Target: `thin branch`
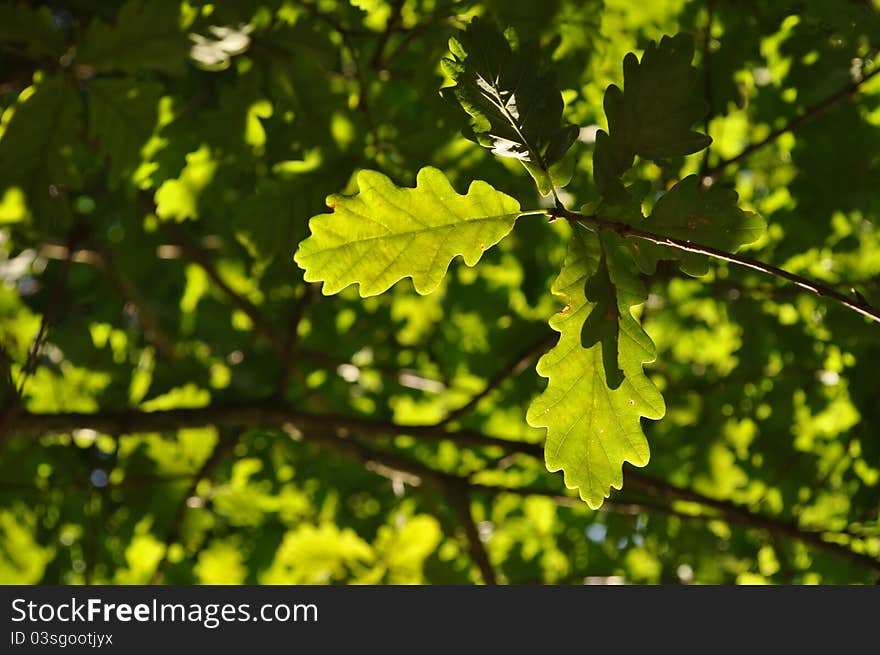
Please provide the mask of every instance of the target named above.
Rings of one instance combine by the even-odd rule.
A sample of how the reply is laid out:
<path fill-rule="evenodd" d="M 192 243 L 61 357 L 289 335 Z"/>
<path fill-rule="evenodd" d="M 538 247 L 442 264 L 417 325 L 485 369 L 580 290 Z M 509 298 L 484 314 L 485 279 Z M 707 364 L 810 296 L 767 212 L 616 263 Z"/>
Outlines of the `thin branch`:
<path fill-rule="evenodd" d="M 877 66 L 874 70 L 840 89 L 824 99 L 810 106 L 800 115 L 792 119 L 781 127 L 771 131 L 766 137 L 749 145 L 736 155 L 718 162 L 713 166 L 707 168 L 703 173 L 703 182 L 711 184 L 727 167 L 742 160 L 771 143 L 786 133 L 794 131 L 840 102 L 856 94 L 862 86 L 880 72 L 880 66 Z"/>
<path fill-rule="evenodd" d="M 682 500 L 699 504 L 716 512 L 695 514 L 680 511 L 669 505 L 645 501 L 636 503 L 605 501 L 602 510 L 627 514 L 653 513 L 700 521 L 719 519 L 750 529 L 763 529 L 774 535 L 784 535 L 849 561 L 860 567 L 880 574 L 880 559 L 853 551 L 841 544 L 825 540 L 825 535 L 841 534 L 833 531 L 814 531 L 801 528 L 796 522 L 764 515 L 732 502 L 711 498 L 652 477 L 638 471 L 627 470 L 627 483 L 653 496 L 669 500 Z M 388 471 L 401 471 L 419 480 L 429 481 L 446 489 L 466 485 L 467 490 L 494 493 L 514 493 L 520 495 L 539 495 L 551 497 L 559 504 L 570 506 L 582 505 L 580 500 L 561 494 L 530 489 L 501 487 L 474 483 L 467 479 L 434 470 L 410 459 L 394 453 L 378 452 L 356 442 L 324 434 L 321 441 L 345 455 L 354 457 L 385 476 Z M 308 438 L 312 440 L 317 436 L 309 432 Z M 375 466 L 377 462 L 382 467 L 378 471 Z M 513 448 L 520 445 L 512 441 Z"/>
<path fill-rule="evenodd" d="M 606 220 L 594 215 L 587 215 L 560 208 L 550 210 L 550 217 L 564 217 L 574 223 L 580 223 L 590 229 L 596 228 L 614 232 L 621 236 L 639 238 L 656 244 L 670 247 L 682 251 L 704 255 L 757 271 L 770 276 L 781 278 L 818 296 L 831 300 L 880 324 L 880 310 L 868 305 L 864 298 L 851 298 L 828 287 L 774 266 L 708 246 L 701 245 L 690 241 L 656 234 L 622 223 Z"/>
<path fill-rule="evenodd" d="M 289 425 L 302 430 L 324 430 L 345 436 L 354 433 L 380 438 L 403 435 L 435 441 L 447 440 L 469 447 L 509 448 L 514 445 L 518 451 L 540 457 L 543 451 L 540 444 L 511 441 L 468 430 L 450 431 L 434 425 L 401 426 L 393 422 L 359 417 L 314 414 L 293 409 L 276 402 L 253 401 L 212 405 L 201 408 L 188 408 L 151 412 L 136 410 L 121 410 L 92 413 L 69 413 L 37 414 L 22 411 L 10 430 L 12 434 L 36 437 L 47 434 L 69 433 L 74 430 L 88 428 L 104 434 L 128 434 L 142 432 L 170 432 L 189 427 L 215 426 L 219 429 L 234 429 L 277 428 Z"/>
<path fill-rule="evenodd" d="M 473 410 L 479 402 L 502 384 L 509 378 L 519 375 L 537 357 L 544 352 L 547 347 L 559 336 L 554 332 L 550 332 L 533 344 L 502 369 L 489 381 L 484 389 L 475 395 L 464 405 L 450 412 L 438 425 L 443 426 L 464 416 Z"/>
<path fill-rule="evenodd" d="M 38 485 L 23 482 L 7 481 L 0 482 L 0 493 L 6 493 L 25 494 L 43 496 L 51 492 L 69 493 L 90 492 L 96 488 L 95 484 L 88 479 L 84 481 L 57 482 L 48 482 Z M 109 482 L 105 488 L 114 489 L 147 487 L 164 484 L 172 484 L 192 480 L 193 474 L 188 473 L 184 474 L 164 475 L 129 476 L 118 482 Z"/>
<path fill-rule="evenodd" d="M 283 351 L 283 341 L 273 325 L 264 316 L 259 308 L 246 298 L 232 289 L 226 281 L 221 277 L 209 255 L 193 242 L 185 232 L 175 224 L 163 222 L 162 227 L 180 247 L 184 257 L 200 266 L 208 277 L 224 294 L 233 306 L 246 314 L 253 324 L 255 331 L 266 339 L 271 347 L 280 355 Z"/>
<path fill-rule="evenodd" d="M 880 559 L 853 551 L 843 545 L 825 540 L 825 534 L 835 534 L 835 531 L 817 531 L 804 529 L 794 520 L 788 520 L 767 516 L 730 501 L 711 498 L 697 492 L 679 487 L 636 471 L 627 471 L 627 480 L 630 485 L 662 497 L 673 498 L 700 504 L 717 510 L 725 521 L 747 527 L 764 529 L 774 534 L 787 536 L 847 560 L 856 565 L 880 574 Z"/>
<path fill-rule="evenodd" d="M 46 309 L 42 316 L 39 328 L 29 350 L 17 387 L 14 384 L 9 394 L 3 398 L 3 405 L 0 409 L 0 451 L 2 451 L 6 438 L 20 411 L 26 383 L 37 367 L 39 354 L 48 336 L 51 327 L 59 317 L 60 306 L 69 277 L 72 261 L 69 255 L 62 263 L 62 268 L 58 277 L 49 294 Z M 86 236 L 87 228 L 77 222 L 70 229 L 67 240 L 68 253 L 75 252 L 78 243 Z"/>
<path fill-rule="evenodd" d="M 320 430 L 308 432 L 305 440 L 316 442 L 331 449 L 344 456 L 359 462 L 375 473 L 391 479 L 403 481 L 414 487 L 419 487 L 425 482 L 445 494 L 465 533 L 468 542 L 471 559 L 480 571 L 484 584 L 489 585 L 497 585 L 495 573 L 470 510 L 469 492 L 471 485 L 467 478 L 453 475 L 433 469 L 419 462 L 392 452 L 375 450 L 354 439 L 341 438 L 337 435 Z"/>
<path fill-rule="evenodd" d="M 293 359 L 299 352 L 299 327 L 307 310 L 319 295 L 317 284 L 310 284 L 306 283 L 303 294 L 296 302 L 291 313 L 287 333 L 284 339 L 281 355 L 280 366 L 281 366 L 276 387 L 276 396 L 283 401 L 285 392 L 289 384 L 292 371 Z"/>
<path fill-rule="evenodd" d="M 165 535 L 164 541 L 165 547 L 162 556 L 155 569 L 150 584 L 158 584 L 162 582 L 167 565 L 170 548 L 179 539 L 190 497 L 196 496 L 198 484 L 203 480 L 210 478 L 229 452 L 235 447 L 239 440 L 240 434 L 229 435 L 221 432 L 219 439 L 210 455 L 192 478 L 189 486 L 181 498 L 173 514 Z"/>
<path fill-rule="evenodd" d="M 98 258 L 95 264 L 104 275 L 107 280 L 136 315 L 143 329 L 144 336 L 147 341 L 154 345 L 159 356 L 167 362 L 173 364 L 179 360 L 174 341 L 170 336 L 166 334 L 152 309 L 135 285 L 120 269 L 113 254 L 109 249 L 99 248 L 97 252 Z"/>
<path fill-rule="evenodd" d="M 387 20 L 385 28 L 380 37 L 371 62 L 373 69 L 380 72 L 384 67 L 384 58 L 386 49 L 389 41 L 392 35 L 397 32 L 400 25 L 402 10 L 406 0 L 396 0 L 393 4 L 390 16 Z"/>
<path fill-rule="evenodd" d="M 372 36 L 372 32 L 362 33 L 344 26 L 332 16 L 320 11 L 314 3 L 309 2 L 297 1 L 297 5 L 303 7 L 312 17 L 323 22 L 334 31 L 338 33 L 342 40 L 343 50 L 349 57 L 351 64 L 351 72 L 357 86 L 358 98 L 356 109 L 362 113 L 367 124 L 367 131 L 375 143 L 376 151 L 381 153 L 383 146 L 370 105 L 368 95 L 368 86 L 361 67 L 357 49 L 354 44 L 351 36 L 365 34 Z"/>
<path fill-rule="evenodd" d="M 455 512 L 465 532 L 468 541 L 471 558 L 480 570 L 484 585 L 495 586 L 497 582 L 495 573 L 472 514 L 470 506 L 469 483 L 465 479 L 455 482 L 447 479 L 446 488 L 446 493 Z"/>

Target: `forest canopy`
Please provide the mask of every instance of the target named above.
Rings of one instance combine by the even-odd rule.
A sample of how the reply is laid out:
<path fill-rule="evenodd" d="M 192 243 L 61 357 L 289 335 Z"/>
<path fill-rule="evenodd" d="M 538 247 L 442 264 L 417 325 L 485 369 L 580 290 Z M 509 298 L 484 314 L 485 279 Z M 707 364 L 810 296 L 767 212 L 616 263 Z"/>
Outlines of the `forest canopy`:
<path fill-rule="evenodd" d="M 880 260 L 880 0 L 544 0 L 330 0 L 73 2 L 0 2 L 0 583 L 29 584 L 546 584 L 623 583 L 794 584 L 873 583 L 880 579 Z"/>

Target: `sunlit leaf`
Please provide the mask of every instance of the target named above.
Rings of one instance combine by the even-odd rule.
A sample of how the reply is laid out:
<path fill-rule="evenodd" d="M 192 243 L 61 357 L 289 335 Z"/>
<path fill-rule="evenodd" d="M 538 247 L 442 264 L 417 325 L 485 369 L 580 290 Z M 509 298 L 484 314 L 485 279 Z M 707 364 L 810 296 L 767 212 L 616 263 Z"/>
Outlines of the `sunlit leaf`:
<path fill-rule="evenodd" d="M 295 256 L 297 262 L 305 271 L 306 281 L 324 281 L 324 294 L 333 294 L 352 283 L 358 283 L 360 294 L 365 297 L 383 292 L 403 277 L 411 277 L 418 293 L 427 294 L 438 287 L 452 258 L 460 254 L 467 266 L 474 266 L 486 249 L 497 243 L 510 232 L 519 213 L 518 202 L 481 181 L 473 182 L 465 195 L 457 194 L 441 171 L 428 167 L 419 171 L 416 188 L 398 188 L 385 175 L 371 171 L 361 171 L 357 177 L 359 193 L 352 197 L 331 195 L 326 203 L 335 211 L 312 218 L 310 224 L 312 236 L 302 242 Z"/>
<path fill-rule="evenodd" d="M 641 417 L 660 419 L 666 411 L 662 396 L 643 371 L 643 364 L 656 358 L 653 343 L 629 312 L 629 305 L 635 304 L 644 292 L 636 286 L 637 278 L 623 274 L 617 277 L 619 326 L 617 358 L 624 377 L 617 389 L 609 388 L 602 348 L 608 343 L 600 339 L 587 348 L 582 346 L 582 333 L 585 321 L 602 306 L 586 299 L 585 290 L 588 281 L 599 271 L 604 246 L 596 235 L 580 227 L 573 234 L 565 262 L 552 290 L 567 302 L 566 308 L 551 319 L 551 327 L 560 332 L 559 343 L 538 362 L 537 373 L 549 379 L 547 388 L 529 407 L 527 419 L 532 426 L 548 428 L 545 449 L 546 466 L 552 471 L 562 470 L 567 487 L 577 488 L 581 497 L 592 507 L 599 507 L 610 492 L 610 487 L 621 488 L 623 481 L 621 468 L 625 461 L 641 467 L 648 463 L 649 449 L 640 424 Z"/>

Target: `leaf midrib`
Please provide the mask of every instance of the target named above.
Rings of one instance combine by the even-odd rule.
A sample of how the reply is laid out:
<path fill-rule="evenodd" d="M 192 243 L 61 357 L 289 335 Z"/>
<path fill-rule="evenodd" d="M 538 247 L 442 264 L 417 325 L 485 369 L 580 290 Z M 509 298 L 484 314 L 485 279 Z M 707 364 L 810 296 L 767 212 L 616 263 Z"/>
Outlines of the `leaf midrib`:
<path fill-rule="evenodd" d="M 388 234 L 371 236 L 354 240 L 350 240 L 334 246 L 313 251 L 313 253 L 325 253 L 349 247 L 355 244 L 366 243 L 373 241 L 386 240 L 399 238 L 426 233 L 446 230 L 460 226 L 467 226 L 479 223 L 492 222 L 506 220 L 515 220 L 520 216 L 519 212 L 505 214 L 492 216 L 469 218 L 453 223 L 446 223 L 419 229 L 394 232 Z M 339 235 L 326 227 L 326 231 Z"/>

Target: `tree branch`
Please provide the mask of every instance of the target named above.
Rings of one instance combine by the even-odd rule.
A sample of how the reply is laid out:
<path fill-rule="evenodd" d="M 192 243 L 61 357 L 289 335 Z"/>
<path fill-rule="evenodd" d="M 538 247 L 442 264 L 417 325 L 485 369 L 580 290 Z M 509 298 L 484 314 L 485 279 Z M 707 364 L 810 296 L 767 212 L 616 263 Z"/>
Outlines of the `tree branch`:
<path fill-rule="evenodd" d="M 484 585 L 495 586 L 497 582 L 495 573 L 476 524 L 471 513 L 469 491 L 469 483 L 465 478 L 455 482 L 448 480 L 446 484 L 446 493 L 455 512 L 465 532 L 468 541 L 471 558 L 480 570 Z"/>
<path fill-rule="evenodd" d="M 880 560 L 869 555 L 858 553 L 840 544 L 824 540 L 824 534 L 834 534 L 834 531 L 816 531 L 804 529 L 794 520 L 788 520 L 767 516 L 730 501 L 710 498 L 689 489 L 685 489 L 635 471 L 627 471 L 627 480 L 631 485 L 659 496 L 694 502 L 717 510 L 725 521 L 747 527 L 764 529 L 774 534 L 787 536 L 847 560 L 856 565 L 876 573 L 880 573 Z"/>
<path fill-rule="evenodd" d="M 163 222 L 162 227 L 179 246 L 185 258 L 195 263 L 202 268 L 211 281 L 224 293 L 232 305 L 247 315 L 254 327 L 255 331 L 266 339 L 270 345 L 279 355 L 283 353 L 283 341 L 273 325 L 265 318 L 257 306 L 231 288 L 220 275 L 207 253 L 194 243 L 184 231 L 173 223 Z"/>
<path fill-rule="evenodd" d="M 874 70 L 840 89 L 824 99 L 806 108 L 804 113 L 788 121 L 785 125 L 772 131 L 764 138 L 749 145 L 736 155 L 730 158 L 721 160 L 713 166 L 709 167 L 702 173 L 704 182 L 712 183 L 729 166 L 746 158 L 758 150 L 773 142 L 785 133 L 794 131 L 843 100 L 855 95 L 864 84 L 880 72 L 880 66 L 877 66 Z"/>
<path fill-rule="evenodd" d="M 491 379 L 483 390 L 476 394 L 464 405 L 452 411 L 436 425 L 443 426 L 462 417 L 474 409 L 479 402 L 509 378 L 518 375 L 558 337 L 557 333 L 549 332 L 514 359 Z"/>
<path fill-rule="evenodd" d="M 708 108 L 704 123 L 706 132 L 709 132 L 710 123 L 715 113 L 712 78 L 711 56 L 712 30 L 714 19 L 715 0 L 706 0 L 706 22 L 703 35 L 702 62 L 704 77 L 704 93 Z M 708 163 L 711 150 L 711 141 L 703 153 L 699 177 L 704 178 L 708 169 Z"/>
<path fill-rule="evenodd" d="M 417 478 L 428 478 L 443 485 L 449 474 L 432 470 L 418 463 L 393 453 L 378 453 L 348 437 L 355 434 L 371 438 L 407 435 L 427 440 L 448 440 L 467 447 L 494 447 L 511 454 L 515 453 L 543 459 L 543 447 L 539 444 L 508 440 L 472 431 L 448 431 L 438 426 L 401 426 L 390 422 L 363 418 L 309 414 L 278 405 L 255 402 L 212 406 L 198 409 L 179 409 L 154 412 L 124 411 L 87 414 L 78 413 L 34 414 L 22 411 L 12 429 L 13 434 L 34 436 L 68 432 L 80 428 L 90 428 L 100 432 L 116 434 L 164 431 L 212 425 L 221 430 L 263 428 L 280 429 L 293 434 L 306 434 L 308 439 L 331 445 L 334 449 L 364 462 L 376 461 L 389 468 L 406 472 Z M 847 560 L 864 569 L 880 573 L 880 560 L 825 539 L 825 535 L 840 534 L 834 531 L 805 530 L 795 521 L 761 514 L 735 502 L 711 498 L 690 489 L 682 488 L 629 467 L 625 474 L 628 485 L 658 498 L 693 502 L 717 512 L 719 518 L 744 527 L 762 529 L 787 536 Z M 468 483 L 475 490 L 487 490 L 485 486 Z M 606 501 L 612 509 L 617 503 Z"/>
<path fill-rule="evenodd" d="M 76 413 L 34 414 L 22 411 L 12 427 L 11 433 L 36 437 L 48 434 L 66 433 L 79 429 L 88 428 L 104 434 L 127 434 L 141 432 L 168 432 L 190 427 L 202 427 L 212 425 L 220 429 L 280 428 L 289 425 L 301 430 L 324 430 L 345 436 L 354 433 L 377 437 L 404 435 L 435 441 L 447 440 L 469 447 L 485 447 L 508 448 L 515 446 L 518 451 L 538 457 L 542 456 L 543 449 L 540 444 L 511 441 L 468 430 L 449 431 L 437 426 L 403 426 L 387 421 L 357 417 L 314 414 L 293 409 L 277 402 L 253 401 L 209 406 L 202 408 L 189 408 L 152 412 L 136 410 L 121 410 L 92 413 Z"/>
<path fill-rule="evenodd" d="M 390 16 L 387 20 L 385 28 L 382 33 L 377 44 L 371 63 L 374 70 L 381 71 L 384 67 L 384 59 L 386 48 L 391 37 L 398 29 L 400 24 L 402 11 L 405 0 L 395 0 L 393 4 Z"/>
<path fill-rule="evenodd" d="M 162 556 L 155 569 L 150 584 L 161 584 L 167 566 L 170 547 L 179 539 L 188 504 L 190 498 L 196 495 L 199 483 L 204 479 L 210 478 L 226 456 L 235 446 L 240 438 L 240 434 L 229 435 L 221 432 L 219 439 L 212 452 L 200 468 L 192 477 L 188 487 L 177 505 L 166 532 L 164 540 L 165 547 Z"/>
<path fill-rule="evenodd" d="M 23 394 L 27 381 L 37 368 L 39 354 L 48 337 L 50 329 L 59 317 L 60 312 L 59 307 L 69 278 L 72 262 L 70 255 L 87 233 L 89 229 L 76 222 L 70 229 L 67 239 L 67 249 L 68 255 L 63 261 L 60 273 L 49 294 L 46 309 L 42 317 L 38 331 L 33 340 L 22 368 L 21 377 L 17 386 L 13 385 L 8 394 L 4 394 L 3 404 L 0 408 L 0 451 L 1 453 L 11 427 L 15 424 L 17 416 L 21 410 Z M 11 382 L 11 368 L 9 368 L 9 382 Z"/>
<path fill-rule="evenodd" d="M 652 233 L 630 225 L 607 220 L 594 215 L 587 215 L 562 208 L 555 208 L 549 212 L 551 217 L 563 217 L 574 223 L 579 223 L 591 229 L 595 228 L 614 232 L 621 236 L 637 238 L 686 252 L 700 254 L 783 279 L 818 296 L 831 300 L 875 322 L 880 323 L 880 310 L 870 306 L 863 297 L 851 298 L 828 287 L 771 265 L 711 247 L 684 240 Z"/>
<path fill-rule="evenodd" d="M 164 331 L 150 306 L 133 283 L 121 270 L 117 264 L 113 253 L 108 249 L 99 248 L 96 253 L 98 258 L 94 265 L 102 272 L 109 283 L 114 287 L 121 298 L 127 302 L 133 310 L 142 326 L 145 339 L 154 345 L 159 356 L 169 363 L 173 364 L 179 359 L 174 342 Z"/>
<path fill-rule="evenodd" d="M 296 302 L 291 313 L 287 333 L 284 339 L 281 355 L 280 366 L 281 366 L 276 387 L 276 395 L 278 399 L 283 401 L 285 393 L 290 381 L 294 356 L 298 354 L 299 338 L 298 330 L 307 310 L 319 295 L 317 284 L 305 283 L 303 294 Z"/>

